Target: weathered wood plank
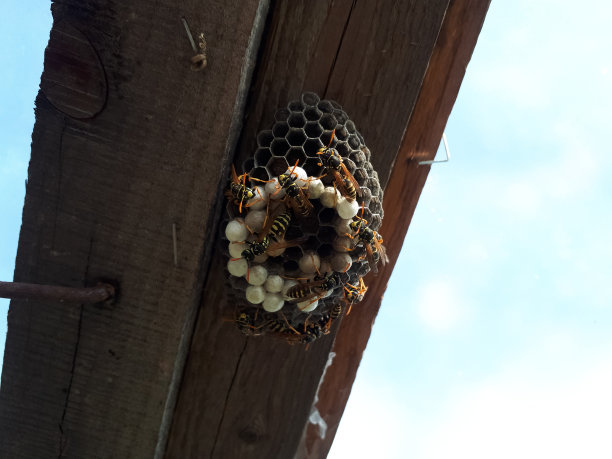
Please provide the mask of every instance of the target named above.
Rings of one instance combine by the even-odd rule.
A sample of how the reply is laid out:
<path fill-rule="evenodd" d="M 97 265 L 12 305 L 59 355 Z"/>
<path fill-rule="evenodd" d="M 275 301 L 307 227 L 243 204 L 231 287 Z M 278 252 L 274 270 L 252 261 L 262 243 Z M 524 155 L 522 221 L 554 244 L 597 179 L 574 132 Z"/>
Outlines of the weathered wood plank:
<path fill-rule="evenodd" d="M 46 60 L 36 112 L 26 198 L 14 280 L 82 287 L 99 277 L 113 278 L 121 283 L 120 299 L 112 308 L 90 305 L 60 306 L 50 303 L 20 300 L 11 302 L 0 396 L 0 456 L 14 459 L 41 457 L 149 458 L 153 456 L 183 334 L 191 332 L 189 325 L 200 298 L 203 264 L 208 264 L 210 236 L 217 224 L 216 195 L 222 181 L 217 172 L 227 168 L 227 157 L 242 102 L 254 40 L 253 30 L 261 26 L 260 2 L 253 0 L 232 3 L 212 0 L 201 2 L 146 2 L 66 1 L 53 3 L 54 23 L 79 31 L 55 43 Z M 205 72 L 195 73 L 188 68 L 192 51 L 180 19 L 185 16 L 196 33 L 207 32 L 209 65 Z M 108 92 L 94 92 L 99 77 L 91 56 L 73 48 L 58 52 L 63 45 L 95 50 L 103 70 Z M 178 265 L 173 264 L 172 224 L 178 230 Z M 74 94 L 91 95 L 72 104 Z M 85 70 L 77 79 L 69 68 Z M 91 119 L 78 119 L 81 112 Z"/>
<path fill-rule="evenodd" d="M 335 99 L 343 105 L 364 136 L 383 181 L 389 174 L 422 83 L 448 2 L 447 0 L 406 2 L 280 2 L 275 5 L 270 17 L 248 110 L 248 116 L 236 157 L 241 161 L 253 154 L 257 131 L 271 127 L 275 111 L 307 90 Z M 308 350 L 266 338 L 244 338 L 224 317 L 231 317 L 233 310 L 217 292 L 225 277 L 223 256 L 217 252 L 210 271 L 178 402 L 166 454 L 168 458 L 193 457 L 294 457 L 302 432 L 307 424 L 315 394 L 332 345 L 334 333 L 312 344 Z"/>
<path fill-rule="evenodd" d="M 359 314 L 352 314 L 341 323 L 332 350 L 336 355 L 332 365 L 328 369 L 319 391 L 316 408 L 329 429 L 322 439 L 317 425 L 310 424 L 305 429 L 297 457 L 301 458 L 326 456 L 331 446 L 362 356 L 390 276 L 400 251 L 430 167 L 418 165 L 418 161 L 433 159 L 437 149 L 487 12 L 490 0 L 451 0 L 414 110 L 411 117 L 386 189 L 384 203 L 385 217 L 382 229 L 390 261 L 381 271 L 378 277 L 368 276 L 369 289 L 364 302 L 359 308 Z"/>

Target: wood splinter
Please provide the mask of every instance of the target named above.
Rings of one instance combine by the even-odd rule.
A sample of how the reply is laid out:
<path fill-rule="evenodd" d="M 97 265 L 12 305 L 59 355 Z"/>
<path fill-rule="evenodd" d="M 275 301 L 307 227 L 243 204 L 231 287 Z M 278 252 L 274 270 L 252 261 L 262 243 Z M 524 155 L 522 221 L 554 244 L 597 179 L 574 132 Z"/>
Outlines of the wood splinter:
<path fill-rule="evenodd" d="M 106 301 L 115 297 L 116 291 L 115 286 L 105 282 L 98 283 L 95 287 L 77 288 L 37 284 L 14 282 L 0 282 L 0 297 L 4 298 L 15 299 L 20 298 L 25 299 L 48 300 L 70 303 L 98 303 Z"/>
<path fill-rule="evenodd" d="M 183 24 L 192 48 L 196 55 L 191 58 L 191 69 L 194 71 L 198 71 L 202 70 L 206 67 L 207 63 L 207 54 L 206 56 L 207 44 L 204 35 L 204 33 L 200 33 L 198 37 L 198 46 L 197 48 L 189 27 L 185 18 L 180 18 Z"/>

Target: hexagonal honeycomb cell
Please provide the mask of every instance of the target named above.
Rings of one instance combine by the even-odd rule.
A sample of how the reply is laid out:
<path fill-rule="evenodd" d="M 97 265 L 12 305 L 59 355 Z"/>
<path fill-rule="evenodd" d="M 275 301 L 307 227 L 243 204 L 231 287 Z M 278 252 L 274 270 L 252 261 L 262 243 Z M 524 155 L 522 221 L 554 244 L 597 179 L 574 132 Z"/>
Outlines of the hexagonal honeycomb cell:
<path fill-rule="evenodd" d="M 336 101 L 322 100 L 315 93 L 303 93 L 299 100 L 292 101 L 275 113 L 273 126 L 258 133 L 252 158 L 246 160 L 240 170 L 247 174 L 246 181 L 249 187 L 258 186 L 264 193 L 243 204 L 242 215 L 232 200 L 227 203 L 228 215 L 220 231 L 220 243 L 230 258 L 229 249 L 236 256 L 264 240 L 266 235 L 257 233 L 242 220 L 248 216 L 248 221 L 264 220 L 258 228 L 265 224 L 269 235 L 286 226 L 282 216 L 289 212 L 289 222 L 280 241 L 273 239 L 263 254 L 248 262 L 247 274 L 241 277 L 227 276 L 228 296 L 239 312 L 236 318 L 238 327 L 246 336 L 271 335 L 292 343 L 307 343 L 329 332 L 330 324 L 338 320 L 333 307 L 340 303 L 345 311 L 349 303 L 346 292 L 365 294 L 359 280 L 370 271 L 366 238 L 369 233 L 381 238 L 376 232 L 383 221 L 382 192 L 377 174 L 370 163 L 371 154 L 355 124 Z M 251 284 L 256 285 L 262 279 L 250 279 L 248 273 L 256 264 L 265 267 L 269 275 L 281 275 L 287 284 L 294 277 L 308 298 L 304 303 L 286 301 L 280 310 L 274 312 L 278 278 L 268 286 L 264 283 L 266 294 L 263 304 L 250 304 L 245 297 Z M 342 195 L 346 190 L 338 181 L 338 173 L 326 168 L 319 153 L 326 147 L 333 148 L 361 189 L 354 204 Z M 253 180 L 270 181 L 282 174 L 291 174 L 307 202 L 304 209 L 288 198 L 278 182 L 264 183 Z M 247 239 L 231 242 L 224 230 L 231 219 L 248 227 Z M 357 224 L 367 221 L 367 230 L 357 230 L 349 235 L 351 221 Z M 341 205 L 350 216 L 356 214 L 352 219 L 340 218 Z M 346 262 L 347 268 L 334 274 L 331 266 L 342 266 Z M 323 184 L 315 186 L 319 177 Z"/>

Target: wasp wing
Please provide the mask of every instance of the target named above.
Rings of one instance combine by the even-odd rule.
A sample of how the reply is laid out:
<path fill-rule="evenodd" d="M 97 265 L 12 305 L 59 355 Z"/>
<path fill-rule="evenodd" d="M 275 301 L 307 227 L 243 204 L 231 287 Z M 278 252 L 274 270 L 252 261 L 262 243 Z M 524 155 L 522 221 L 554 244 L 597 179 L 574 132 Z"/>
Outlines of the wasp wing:
<path fill-rule="evenodd" d="M 361 196 L 362 194 L 360 187 L 358 183 L 354 177 L 347 168 L 344 163 L 341 162 L 340 165 L 341 168 L 345 178 L 347 178 L 353 185 L 358 195 Z"/>

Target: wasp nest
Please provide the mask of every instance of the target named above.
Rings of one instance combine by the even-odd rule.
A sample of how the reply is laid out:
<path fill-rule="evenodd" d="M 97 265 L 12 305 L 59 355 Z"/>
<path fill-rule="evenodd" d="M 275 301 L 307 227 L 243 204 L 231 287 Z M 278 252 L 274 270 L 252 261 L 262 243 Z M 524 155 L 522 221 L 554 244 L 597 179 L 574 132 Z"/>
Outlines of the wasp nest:
<path fill-rule="evenodd" d="M 245 161 L 240 172 L 233 171 L 232 180 L 228 191 L 228 217 L 224 234 L 230 258 L 227 265 L 231 296 L 236 308 L 235 319 L 239 330 L 248 335 L 271 334 L 296 342 L 309 342 L 328 332 L 333 321 L 348 311 L 353 304 L 362 299 L 366 289 L 362 277 L 371 270 L 375 270 L 378 262 L 386 263 L 382 239 L 377 232 L 382 222 L 382 191 L 377 174 L 370 162 L 371 154 L 355 125 L 336 102 L 319 98 L 315 93 L 304 93 L 300 99 L 277 111 L 272 129 L 261 131 L 257 137 L 257 148 L 252 158 Z"/>

